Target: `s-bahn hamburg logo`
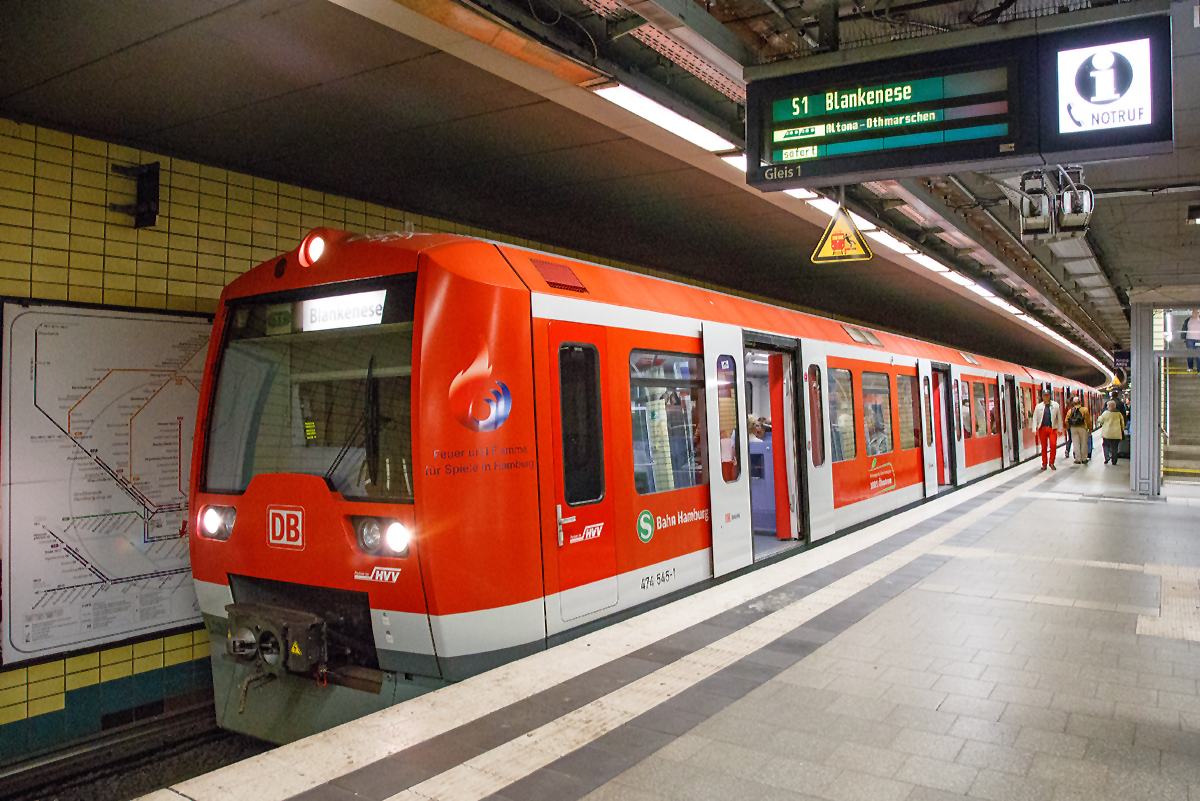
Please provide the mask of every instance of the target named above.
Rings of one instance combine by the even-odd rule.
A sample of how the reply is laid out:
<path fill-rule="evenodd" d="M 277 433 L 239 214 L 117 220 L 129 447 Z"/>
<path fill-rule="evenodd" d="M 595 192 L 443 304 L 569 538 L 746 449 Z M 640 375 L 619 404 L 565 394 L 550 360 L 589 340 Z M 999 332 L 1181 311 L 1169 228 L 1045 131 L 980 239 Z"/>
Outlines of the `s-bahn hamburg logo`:
<path fill-rule="evenodd" d="M 655 517 L 649 510 L 643 510 L 639 515 L 637 519 L 637 532 L 639 540 L 643 543 L 649 543 L 654 535 L 656 526 Z"/>
<path fill-rule="evenodd" d="M 304 548 L 303 527 L 303 509 L 299 507 L 268 506 L 267 511 L 267 544 L 272 547 L 300 550 Z"/>
<path fill-rule="evenodd" d="M 1058 61 L 1059 132 L 1064 133 L 1121 128 L 1152 123 L 1150 42 L 1149 38 L 1125 42 L 1060 51 Z"/>
<path fill-rule="evenodd" d="M 511 394 L 505 383 L 491 380 L 492 368 L 486 342 L 481 341 L 479 353 L 471 365 L 456 375 L 449 385 L 448 398 L 450 411 L 461 424 L 472 431 L 487 432 L 496 430 L 507 420 L 511 410 Z"/>

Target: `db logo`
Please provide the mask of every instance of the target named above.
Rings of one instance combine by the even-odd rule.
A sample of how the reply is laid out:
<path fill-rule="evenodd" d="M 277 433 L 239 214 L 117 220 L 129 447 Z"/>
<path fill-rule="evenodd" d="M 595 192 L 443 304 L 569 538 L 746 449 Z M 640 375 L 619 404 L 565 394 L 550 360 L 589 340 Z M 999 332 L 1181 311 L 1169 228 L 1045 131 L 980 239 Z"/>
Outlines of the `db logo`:
<path fill-rule="evenodd" d="M 267 508 L 267 541 L 269 546 L 299 550 L 304 548 L 303 529 L 303 509 L 299 507 L 290 507 L 272 506 Z"/>

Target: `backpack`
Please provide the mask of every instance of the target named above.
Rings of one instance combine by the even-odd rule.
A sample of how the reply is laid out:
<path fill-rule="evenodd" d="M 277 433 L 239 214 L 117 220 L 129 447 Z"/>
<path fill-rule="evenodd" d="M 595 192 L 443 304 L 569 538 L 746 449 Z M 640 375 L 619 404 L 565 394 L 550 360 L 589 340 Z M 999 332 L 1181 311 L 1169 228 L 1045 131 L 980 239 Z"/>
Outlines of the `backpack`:
<path fill-rule="evenodd" d="M 1085 419 L 1081 407 L 1075 407 L 1070 412 L 1067 419 L 1068 425 L 1072 427 L 1081 427 L 1085 425 Z"/>

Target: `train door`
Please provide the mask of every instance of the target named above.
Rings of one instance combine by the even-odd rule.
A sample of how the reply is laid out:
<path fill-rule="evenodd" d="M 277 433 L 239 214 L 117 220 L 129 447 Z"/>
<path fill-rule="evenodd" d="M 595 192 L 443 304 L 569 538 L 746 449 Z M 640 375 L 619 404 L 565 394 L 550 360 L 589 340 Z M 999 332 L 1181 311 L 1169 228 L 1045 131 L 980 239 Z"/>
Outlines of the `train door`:
<path fill-rule="evenodd" d="M 1005 416 L 1008 426 L 1005 438 L 1009 443 L 1011 454 L 1011 464 L 1018 464 L 1021 460 L 1021 433 L 1022 425 L 1019 412 L 1019 398 L 1020 388 L 1014 376 L 1004 376 L 1003 384 L 1006 388 L 1007 397 L 1004 404 Z"/>
<path fill-rule="evenodd" d="M 932 365 L 932 378 L 935 452 L 937 471 L 936 479 L 939 492 L 953 487 L 955 483 L 955 460 L 953 456 L 955 450 L 954 423 L 955 410 L 951 390 L 950 366 L 943 364 Z"/>
<path fill-rule="evenodd" d="M 704 322 L 703 327 L 707 428 L 710 459 L 710 490 L 713 574 L 720 576 L 751 564 L 753 559 L 746 419 L 743 342 L 742 329 L 733 325 Z"/>
<path fill-rule="evenodd" d="M 807 500 L 809 542 L 815 542 L 835 534 L 832 462 L 828 455 L 829 424 L 827 420 L 826 374 L 827 368 L 824 342 L 806 340 L 803 344 L 804 368 L 801 381 L 804 397 L 805 475 L 804 489 Z"/>
<path fill-rule="evenodd" d="M 935 441 L 932 386 L 932 368 L 929 360 L 919 359 L 917 365 L 920 390 L 921 424 L 921 443 L 923 455 L 923 472 L 925 496 L 930 498 L 938 493 L 937 451 Z"/>
<path fill-rule="evenodd" d="M 754 557 L 756 561 L 800 544 L 802 529 L 796 439 L 795 367 L 798 350 L 795 341 L 782 342 L 771 335 L 747 335 L 744 358 L 751 507 Z"/>
<path fill-rule="evenodd" d="M 1001 462 L 1002 469 L 1012 466 L 1015 462 L 1011 432 L 1011 418 L 1009 412 L 1009 408 L 1011 393 L 1009 376 L 998 376 L 999 394 L 998 400 L 1001 443 L 1002 447 Z"/>
<path fill-rule="evenodd" d="M 555 506 L 561 619 L 566 621 L 616 605 L 618 599 L 615 537 L 614 506 L 609 486 L 610 461 L 604 454 L 605 432 L 612 430 L 607 419 L 606 339 L 603 327 L 555 321 L 549 324 L 555 475 Z"/>
<path fill-rule="evenodd" d="M 951 404 L 949 425 L 954 433 L 950 450 L 954 485 L 958 485 L 963 481 L 966 474 L 966 462 L 964 436 L 964 425 L 969 437 L 972 424 L 970 409 L 969 389 L 966 381 L 962 378 L 961 369 L 954 365 L 949 365 L 949 387 L 948 398 Z"/>

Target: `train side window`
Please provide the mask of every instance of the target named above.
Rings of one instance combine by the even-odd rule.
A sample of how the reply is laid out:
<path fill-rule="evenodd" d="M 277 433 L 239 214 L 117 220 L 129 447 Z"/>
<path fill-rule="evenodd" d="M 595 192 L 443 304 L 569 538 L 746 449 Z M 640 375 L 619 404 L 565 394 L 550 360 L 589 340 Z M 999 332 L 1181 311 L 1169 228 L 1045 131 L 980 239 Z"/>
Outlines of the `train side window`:
<path fill-rule="evenodd" d="M 599 356 L 596 348 L 590 344 L 566 343 L 559 347 L 559 372 L 563 459 L 564 498 L 569 507 L 596 502 L 604 498 L 603 429 Z"/>
<path fill-rule="evenodd" d="M 862 388 L 864 423 L 864 431 L 866 439 L 866 456 L 874 456 L 892 452 L 893 448 L 890 382 L 888 374 L 883 373 L 866 372 L 862 373 Z"/>
<path fill-rule="evenodd" d="M 738 381 L 736 361 L 730 355 L 722 355 L 717 358 L 717 374 L 716 378 L 718 402 L 719 436 L 721 451 L 722 476 L 726 483 L 732 483 L 740 478 L 741 468 L 740 457 L 741 453 L 740 442 L 741 422 L 739 418 L 737 398 Z"/>
<path fill-rule="evenodd" d="M 821 371 L 818 365 L 812 364 L 808 370 L 809 395 L 808 393 L 809 423 L 811 434 L 811 455 L 813 467 L 818 467 L 823 465 L 825 459 L 824 418 L 822 402 Z"/>
<path fill-rule="evenodd" d="M 631 414 L 635 488 L 639 494 L 649 494 L 708 484 L 707 442 L 703 364 L 702 356 L 635 350 L 629 356 Z"/>
<path fill-rule="evenodd" d="M 931 409 L 932 405 L 931 398 L 931 381 L 929 377 L 924 377 L 924 407 L 925 415 L 926 445 L 934 445 L 934 440 L 933 423 Z"/>
<path fill-rule="evenodd" d="M 900 450 L 906 450 L 919 447 L 921 443 L 920 422 L 921 418 L 920 409 L 920 385 L 917 376 L 897 375 L 896 380 L 897 394 L 899 413 L 899 428 Z"/>
<path fill-rule="evenodd" d="M 970 388 L 970 383 L 965 380 L 961 382 L 961 408 L 963 439 L 971 439 L 974 435 L 972 423 Z"/>
<path fill-rule="evenodd" d="M 1000 433 L 1000 427 L 998 397 L 998 384 L 987 384 L 987 404 L 989 425 L 991 434 L 995 435 Z"/>
<path fill-rule="evenodd" d="M 834 463 L 853 459 L 857 456 L 856 437 L 856 428 L 854 420 L 853 387 L 852 373 L 848 370 L 830 368 L 829 376 L 828 402 L 830 413 L 831 445 L 831 458 Z"/>
<path fill-rule="evenodd" d="M 983 382 L 972 382 L 972 389 L 974 420 L 974 436 L 978 438 L 988 436 L 988 423 L 986 397 Z"/>

